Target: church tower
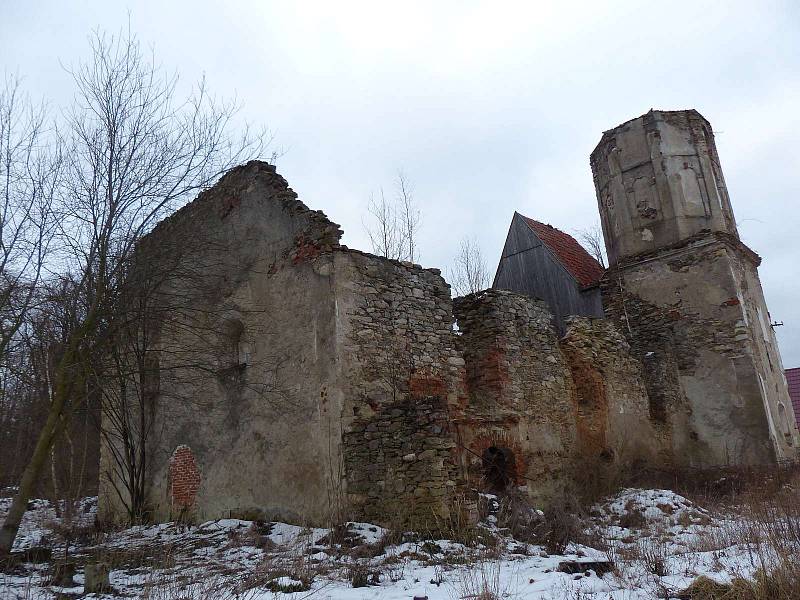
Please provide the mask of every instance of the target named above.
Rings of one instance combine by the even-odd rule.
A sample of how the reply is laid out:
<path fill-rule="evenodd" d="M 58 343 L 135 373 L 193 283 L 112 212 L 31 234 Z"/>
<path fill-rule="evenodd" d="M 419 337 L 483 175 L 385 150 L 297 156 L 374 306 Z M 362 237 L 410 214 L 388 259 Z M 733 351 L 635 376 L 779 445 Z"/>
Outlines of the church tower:
<path fill-rule="evenodd" d="M 702 467 L 730 464 L 763 464 L 795 458 L 800 442 L 777 345 L 757 271 L 761 258 L 740 241 L 710 123 L 696 111 L 652 111 L 606 132 L 591 155 L 591 164 L 610 266 L 602 283 L 605 314 L 619 323 L 644 367 L 652 417 L 676 464 Z"/>

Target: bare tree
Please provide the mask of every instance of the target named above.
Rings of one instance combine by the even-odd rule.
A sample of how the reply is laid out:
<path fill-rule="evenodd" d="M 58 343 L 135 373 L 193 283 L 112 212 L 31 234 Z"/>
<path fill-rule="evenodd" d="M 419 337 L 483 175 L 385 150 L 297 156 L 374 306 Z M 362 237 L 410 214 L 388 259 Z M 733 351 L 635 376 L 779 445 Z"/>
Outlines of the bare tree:
<path fill-rule="evenodd" d="M 577 230 L 576 234 L 579 241 L 585 248 L 593 258 L 597 260 L 604 269 L 606 265 L 605 258 L 605 247 L 603 235 L 601 228 L 596 224 L 589 228 Z"/>
<path fill-rule="evenodd" d="M 378 255 L 396 260 L 402 260 L 404 245 L 402 238 L 397 214 L 394 205 L 386 199 L 383 189 L 381 188 L 377 196 L 371 193 L 367 209 L 371 224 L 363 223 L 369 237 L 373 252 Z"/>
<path fill-rule="evenodd" d="M 67 162 L 59 210 L 60 263 L 74 280 L 74 309 L 69 313 L 70 329 L 53 375 L 51 404 L 31 459 L 23 472 L 18 490 L 0 532 L 0 553 L 10 551 L 29 499 L 53 445 L 79 404 L 85 400 L 85 393 L 94 377 L 93 368 L 97 356 L 105 355 L 121 327 L 124 314 L 117 313 L 126 276 L 137 242 L 154 224 L 199 191 L 209 187 L 225 170 L 260 153 L 266 138 L 263 133 L 252 134 L 246 127 L 240 135 L 231 134 L 238 105 L 219 101 L 208 94 L 203 81 L 185 98 L 178 97 L 176 76 L 166 74 L 156 65 L 154 57 L 143 55 L 136 37 L 129 32 L 112 37 L 97 33 L 92 42 L 92 59 L 72 72 L 77 89 L 75 106 L 67 112 Z"/>
<path fill-rule="evenodd" d="M 453 288 L 456 295 L 461 296 L 477 292 L 486 289 L 490 286 L 490 278 L 488 269 L 476 237 L 467 237 L 461 240 L 458 254 L 455 258 L 451 274 Z"/>
<path fill-rule="evenodd" d="M 400 215 L 400 223 L 402 230 L 402 237 L 405 243 L 405 249 L 404 249 L 406 260 L 413 262 L 418 261 L 417 240 L 418 229 L 421 221 L 421 214 L 414 200 L 413 193 L 413 186 L 403 171 L 399 171 L 397 177 L 396 188 L 396 195 L 398 208 Z"/>
<path fill-rule="evenodd" d="M 0 200 L 0 366 L 4 365 L 6 357 L 35 300 L 37 288 L 51 250 L 54 235 L 53 200 L 63 163 L 58 140 L 47 128 L 47 114 L 44 105 L 35 106 L 21 90 L 19 78 L 7 77 L 0 93 L 0 185 L 2 189 Z"/>
<path fill-rule="evenodd" d="M 412 183 L 401 170 L 397 175 L 394 199 L 387 200 L 382 187 L 377 194 L 372 194 L 367 207 L 369 219 L 364 225 L 375 254 L 391 259 L 414 262 L 419 260 L 417 240 L 419 227 L 421 222 L 421 213 L 414 200 Z"/>

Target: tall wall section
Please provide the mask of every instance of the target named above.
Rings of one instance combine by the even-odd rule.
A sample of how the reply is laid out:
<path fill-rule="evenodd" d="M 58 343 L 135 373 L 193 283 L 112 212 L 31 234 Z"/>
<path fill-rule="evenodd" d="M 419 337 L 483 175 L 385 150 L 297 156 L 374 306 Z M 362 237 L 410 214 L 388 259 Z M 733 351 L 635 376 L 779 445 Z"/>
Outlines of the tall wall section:
<path fill-rule="evenodd" d="M 576 413 L 577 451 L 580 461 L 585 461 L 588 469 L 598 460 L 622 468 L 633 465 L 662 465 L 670 460 L 664 433 L 657 426 L 658 416 L 652 414 L 641 363 L 632 356 L 628 342 L 613 323 L 606 319 L 583 317 L 569 317 L 567 321 L 567 332 L 559 343 L 572 375 Z"/>
<path fill-rule="evenodd" d="M 795 457 L 798 439 L 789 422 L 788 393 L 778 373 L 780 359 L 756 271 L 760 259 L 739 240 L 710 125 L 697 111 L 651 112 L 605 133 L 591 158 L 610 266 L 602 283 L 605 314 L 617 322 L 644 368 L 651 413 L 659 430 L 669 439 L 676 460 L 690 465 L 763 464 Z"/>
<path fill-rule="evenodd" d="M 455 349 L 449 288 L 438 272 L 339 247 L 340 230 L 321 213 L 307 209 L 270 165 L 255 162 L 232 170 L 213 188 L 159 226 L 141 245 L 145 264 L 164 263 L 153 326 L 155 340 L 150 353 L 159 366 L 147 452 L 147 502 L 156 521 L 181 517 L 194 520 L 235 516 L 320 524 L 352 518 L 425 527 L 447 517 L 459 481 L 448 411 L 462 377 L 463 363 Z M 101 511 L 105 517 L 122 519 L 126 500 L 115 492 L 125 487 L 114 459 L 116 447 L 105 445 Z"/>
<path fill-rule="evenodd" d="M 559 340 L 545 303 L 517 293 L 493 289 L 453 300 L 459 332 L 457 346 L 465 360 L 465 389 L 453 413 L 462 468 L 470 488 L 492 491 L 498 483 L 515 485 L 535 503 L 544 503 L 573 486 L 572 478 L 597 465 L 651 464 L 664 458 L 664 440 L 652 426 L 641 364 L 631 356 L 627 341 L 609 320 L 580 317 L 568 318 L 566 335 Z M 498 477 L 498 462 L 505 470 L 505 477 Z"/>
<path fill-rule="evenodd" d="M 321 400 L 338 387 L 337 344 L 337 315 L 332 282 L 334 255 L 342 231 L 320 213 L 308 209 L 269 164 L 253 162 L 230 171 L 217 185 L 158 226 L 139 248 L 144 262 L 169 264 L 155 302 L 160 305 L 153 318 L 154 341 L 148 351 L 159 367 L 147 439 L 146 482 L 149 514 L 158 521 L 174 518 L 200 519 L 237 516 L 321 522 L 331 513 L 331 457 L 339 454 L 341 407 Z M 103 449 L 103 478 L 100 499 L 101 514 L 110 518 L 125 518 L 123 499 L 114 490 L 124 489 L 123 477 L 114 459 L 115 448 L 108 444 Z M 327 396 L 341 401 L 341 393 Z"/>
<path fill-rule="evenodd" d="M 350 250 L 341 250 L 335 254 L 337 312 L 340 349 L 339 363 L 342 385 L 342 500 L 350 515 L 374 522 L 391 523 L 397 526 L 436 527 L 450 517 L 456 495 L 463 492 L 455 459 L 455 447 L 448 406 L 456 396 L 463 363 L 454 347 L 450 290 L 438 271 Z"/>
<path fill-rule="evenodd" d="M 454 414 L 462 468 L 472 488 L 488 491 L 498 491 L 509 485 L 519 488 L 535 501 L 543 501 L 561 491 L 567 483 L 575 449 L 575 408 L 570 370 L 560 349 L 550 313 L 543 301 L 509 291 L 491 289 L 454 300 L 454 309 L 459 332 L 457 343 L 465 362 L 465 388 Z"/>

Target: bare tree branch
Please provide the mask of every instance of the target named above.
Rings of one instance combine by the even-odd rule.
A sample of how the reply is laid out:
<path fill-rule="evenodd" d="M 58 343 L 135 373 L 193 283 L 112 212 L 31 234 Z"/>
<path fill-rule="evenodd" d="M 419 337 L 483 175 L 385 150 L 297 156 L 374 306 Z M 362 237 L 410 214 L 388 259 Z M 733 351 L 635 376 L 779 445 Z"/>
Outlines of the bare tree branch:
<path fill-rule="evenodd" d="M 478 292 L 488 288 L 490 284 L 489 272 L 476 237 L 461 239 L 459 251 L 454 260 L 450 275 L 455 296 L 461 296 Z"/>
<path fill-rule="evenodd" d="M 125 282 L 130 274 L 137 242 L 161 219 L 212 183 L 233 166 L 260 154 L 268 140 L 264 132 L 252 132 L 246 127 L 234 134 L 238 104 L 211 97 L 202 80 L 185 99 L 177 94 L 177 76 L 164 73 L 152 55 L 144 55 L 135 36 L 129 30 L 113 37 L 97 31 L 92 40 L 92 58 L 71 72 L 76 88 L 76 102 L 66 113 L 64 164 L 52 188 L 57 196 L 58 246 L 52 262 L 70 284 L 64 314 L 66 335 L 52 372 L 52 395 L 48 414 L 0 533 L 0 554 L 10 551 L 29 497 L 40 477 L 51 448 L 74 413 L 85 401 L 90 390 L 97 388 L 99 357 L 113 356 L 113 343 L 121 340 L 131 314 L 125 310 Z M 148 369 L 146 352 L 137 366 L 140 387 Z M 116 363 L 126 370 L 129 365 L 119 356 Z"/>
<path fill-rule="evenodd" d="M 587 229 L 581 229 L 576 231 L 576 235 L 579 241 L 594 259 L 595 258 L 604 269 L 606 267 L 604 238 L 601 229 L 597 224 Z"/>
<path fill-rule="evenodd" d="M 421 222 L 421 213 L 414 200 L 412 183 L 401 170 L 397 175 L 395 197 L 391 200 L 387 200 L 382 187 L 377 195 L 371 194 L 367 208 L 368 218 L 363 224 L 375 254 L 396 260 L 415 262 L 419 260 L 418 243 L 417 245 L 418 232 Z"/>

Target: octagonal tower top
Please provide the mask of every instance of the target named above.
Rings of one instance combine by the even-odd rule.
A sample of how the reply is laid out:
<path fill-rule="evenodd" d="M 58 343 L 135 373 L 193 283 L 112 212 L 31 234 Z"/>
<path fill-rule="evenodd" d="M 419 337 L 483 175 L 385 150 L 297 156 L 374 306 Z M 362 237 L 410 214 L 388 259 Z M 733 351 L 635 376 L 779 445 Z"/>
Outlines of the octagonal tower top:
<path fill-rule="evenodd" d="M 676 244 L 705 230 L 725 232 L 739 238 L 710 123 L 698 111 L 693 110 L 661 111 L 654 110 L 605 132 L 590 158 L 607 251 L 610 265 L 632 256 Z"/>

